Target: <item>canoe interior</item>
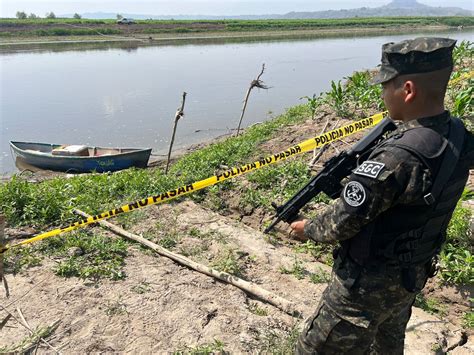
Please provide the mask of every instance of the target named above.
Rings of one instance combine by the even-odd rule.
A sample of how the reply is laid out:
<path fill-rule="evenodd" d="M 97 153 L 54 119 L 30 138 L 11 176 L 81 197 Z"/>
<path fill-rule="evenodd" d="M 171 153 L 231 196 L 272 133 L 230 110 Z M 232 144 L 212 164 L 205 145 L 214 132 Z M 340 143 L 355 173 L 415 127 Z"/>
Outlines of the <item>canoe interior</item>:
<path fill-rule="evenodd" d="M 36 152 L 48 154 L 52 154 L 53 149 L 64 147 L 65 145 L 54 144 L 40 143 L 18 142 L 12 142 L 16 147 L 27 152 Z M 110 155 L 115 155 L 125 153 L 139 151 L 143 149 L 123 148 L 114 148 L 92 147 L 87 147 L 88 153 L 86 156 L 92 157 L 96 157 Z M 54 156 L 64 157 L 60 155 L 56 155 Z"/>

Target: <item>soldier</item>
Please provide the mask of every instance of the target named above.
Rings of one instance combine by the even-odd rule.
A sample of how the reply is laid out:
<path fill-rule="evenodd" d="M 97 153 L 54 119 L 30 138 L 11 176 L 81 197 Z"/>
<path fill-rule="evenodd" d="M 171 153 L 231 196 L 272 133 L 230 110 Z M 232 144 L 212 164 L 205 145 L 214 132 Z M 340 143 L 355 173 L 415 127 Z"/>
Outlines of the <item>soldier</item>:
<path fill-rule="evenodd" d="M 390 354 L 403 354 L 405 331 L 416 295 L 424 286 L 428 277 L 433 276 L 436 257 L 445 239 L 447 226 L 467 181 L 470 169 L 474 168 L 474 136 L 465 129 L 460 120 L 452 117 L 444 107 L 444 97 L 453 66 L 452 53 L 456 41 L 444 38 L 418 38 L 397 43 L 386 43 L 382 49 L 382 65 L 373 82 L 383 86 L 383 99 L 392 119 L 401 122 L 397 129 L 371 151 L 369 156 L 361 157 L 360 164 L 349 177 L 341 195 L 326 211 L 312 220 L 303 219 L 291 223 L 292 233 L 301 241 L 309 239 L 324 243 L 339 242 L 340 246 L 335 253 L 335 261 L 331 280 L 315 312 L 307 321 L 296 347 L 297 354 L 363 354 L 367 353 Z"/>

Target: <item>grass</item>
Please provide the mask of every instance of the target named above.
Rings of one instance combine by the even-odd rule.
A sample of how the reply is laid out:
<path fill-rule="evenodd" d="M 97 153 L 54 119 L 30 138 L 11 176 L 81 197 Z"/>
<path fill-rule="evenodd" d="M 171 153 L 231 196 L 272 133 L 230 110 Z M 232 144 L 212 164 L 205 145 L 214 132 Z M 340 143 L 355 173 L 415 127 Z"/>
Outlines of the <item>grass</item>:
<path fill-rule="evenodd" d="M 208 355 L 220 353 L 221 354 L 227 354 L 224 348 L 225 347 L 225 343 L 217 339 L 213 339 L 215 340 L 211 343 L 206 343 L 195 347 L 191 347 L 185 346 L 174 352 L 173 351 L 173 355 Z"/>
<path fill-rule="evenodd" d="M 125 276 L 123 269 L 127 252 L 128 244 L 122 239 L 105 236 L 99 233 L 94 233 L 88 229 L 74 232 L 62 237 L 53 237 L 42 242 L 23 247 L 9 249 L 5 254 L 5 268 L 6 272 L 17 273 L 34 266 L 40 265 L 42 259 L 46 256 L 57 261 L 53 269 L 58 276 L 69 277 L 73 276 L 85 279 L 96 281 L 103 278 L 115 280 L 123 279 Z"/>
<path fill-rule="evenodd" d="M 108 302 L 106 307 L 105 309 L 105 313 L 109 316 L 113 316 L 122 315 L 128 313 L 126 306 L 126 304 L 122 301 L 122 297 L 120 295 L 117 300 L 110 302 Z"/>
<path fill-rule="evenodd" d="M 295 257 L 294 261 L 292 265 L 289 269 L 283 266 L 280 267 L 280 272 L 284 274 L 289 274 L 293 275 L 296 279 L 300 280 L 305 278 L 306 272 L 301 262 Z"/>
<path fill-rule="evenodd" d="M 466 312 L 463 316 L 463 326 L 470 329 L 474 329 L 474 312 L 472 311 L 468 311 L 470 312 Z M 474 300 L 471 299 L 471 302 L 473 302 Z"/>
<path fill-rule="evenodd" d="M 257 303 L 251 303 L 249 306 L 249 311 L 254 314 L 260 316 L 268 316 L 268 312 L 265 308 L 259 307 Z"/>
<path fill-rule="evenodd" d="M 416 297 L 415 301 L 414 306 L 422 309 L 428 313 L 442 317 L 446 315 L 447 313 L 447 305 L 443 305 L 441 302 L 436 299 L 432 298 L 425 298 L 420 292 Z"/>
<path fill-rule="evenodd" d="M 297 340 L 299 336 L 300 332 L 296 325 L 290 329 L 286 331 L 281 331 L 269 330 L 265 331 L 263 335 L 260 340 L 259 347 L 259 353 L 266 354 L 280 355 L 293 354 Z"/>
<path fill-rule="evenodd" d="M 447 240 L 440 255 L 441 265 L 440 276 L 447 283 L 462 284 L 474 284 L 474 247 L 472 243 L 472 231 L 470 227 L 471 210 L 467 208 L 463 208 L 460 201 L 454 212 L 447 231 Z M 468 195 L 467 190 L 464 195 Z"/>
<path fill-rule="evenodd" d="M 152 289 L 149 282 L 143 281 L 132 287 L 131 288 L 132 291 L 138 294 L 143 294 L 151 291 Z"/>
<path fill-rule="evenodd" d="M 320 268 L 317 269 L 319 270 L 315 273 L 311 273 L 310 276 L 310 280 L 311 282 L 316 284 L 323 283 L 327 283 L 330 281 L 331 277 L 331 275 L 327 272 L 323 270 Z"/>
<path fill-rule="evenodd" d="M 229 249 L 224 251 L 212 262 L 211 266 L 217 270 L 225 272 L 238 277 L 243 277 L 245 274 L 243 261 L 241 260 L 242 256 L 242 253 L 233 249 Z"/>

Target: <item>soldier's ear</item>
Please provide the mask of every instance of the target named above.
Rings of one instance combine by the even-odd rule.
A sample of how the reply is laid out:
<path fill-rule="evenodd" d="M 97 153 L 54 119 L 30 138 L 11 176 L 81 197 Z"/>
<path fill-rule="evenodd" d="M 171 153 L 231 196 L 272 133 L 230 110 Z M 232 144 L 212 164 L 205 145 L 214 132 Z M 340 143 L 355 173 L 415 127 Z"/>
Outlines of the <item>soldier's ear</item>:
<path fill-rule="evenodd" d="M 407 80 L 403 85 L 403 87 L 404 99 L 405 103 L 411 103 L 414 101 L 417 94 L 417 88 L 415 82 L 411 80 Z"/>

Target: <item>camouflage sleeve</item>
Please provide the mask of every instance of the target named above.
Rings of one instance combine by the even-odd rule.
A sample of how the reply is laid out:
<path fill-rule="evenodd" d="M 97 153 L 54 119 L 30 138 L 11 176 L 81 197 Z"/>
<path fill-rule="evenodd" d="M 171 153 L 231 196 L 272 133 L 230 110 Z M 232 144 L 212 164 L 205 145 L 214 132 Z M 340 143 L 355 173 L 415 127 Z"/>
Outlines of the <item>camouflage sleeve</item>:
<path fill-rule="evenodd" d="M 318 242 L 331 242 L 348 239 L 356 235 L 366 225 L 391 206 L 400 203 L 405 204 L 419 199 L 431 187 L 430 173 L 419 160 L 411 154 L 400 148 L 392 147 L 379 152 L 375 152 L 351 174 L 339 198 L 322 213 L 312 220 L 306 223 L 304 231 L 306 236 Z"/>

